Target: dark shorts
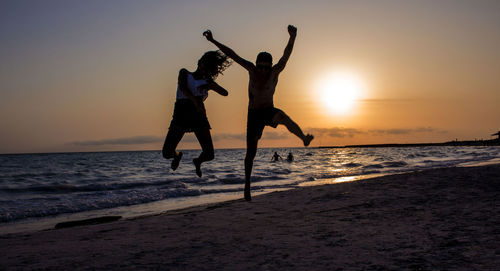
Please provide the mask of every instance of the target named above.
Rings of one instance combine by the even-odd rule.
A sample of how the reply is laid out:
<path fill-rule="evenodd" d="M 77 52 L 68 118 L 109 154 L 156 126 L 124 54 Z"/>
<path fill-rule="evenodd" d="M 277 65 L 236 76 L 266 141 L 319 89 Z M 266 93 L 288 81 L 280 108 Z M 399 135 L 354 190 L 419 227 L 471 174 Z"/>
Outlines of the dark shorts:
<path fill-rule="evenodd" d="M 278 124 L 273 122 L 273 119 L 277 113 L 281 112 L 283 111 L 279 109 L 274 107 L 266 107 L 268 108 L 252 109 L 248 109 L 247 126 L 247 138 L 256 138 L 260 139 L 262 135 L 265 126 L 270 126 L 276 128 Z"/>
<path fill-rule="evenodd" d="M 194 104 L 191 100 L 187 99 L 178 99 L 175 104 L 173 116 L 169 129 L 175 129 L 180 130 L 184 132 L 193 132 L 199 129 L 211 129 L 209 122 L 205 113 L 198 112 Z"/>

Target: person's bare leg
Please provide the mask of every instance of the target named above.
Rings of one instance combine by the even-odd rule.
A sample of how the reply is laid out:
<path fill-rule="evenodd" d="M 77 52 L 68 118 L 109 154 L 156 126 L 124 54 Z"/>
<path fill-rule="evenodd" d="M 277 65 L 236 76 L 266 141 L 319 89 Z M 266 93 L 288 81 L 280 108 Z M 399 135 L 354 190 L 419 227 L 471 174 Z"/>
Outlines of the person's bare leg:
<path fill-rule="evenodd" d="M 178 152 L 177 153 L 176 148 L 182 138 L 184 134 L 184 132 L 179 130 L 173 129 L 169 129 L 162 149 L 162 154 L 165 159 L 167 159 L 174 158 L 171 164 L 171 168 L 175 171 L 179 165 L 180 161 L 182 157 L 182 152 Z"/>
<path fill-rule="evenodd" d="M 245 179 L 244 196 L 245 200 L 250 201 L 251 201 L 250 183 L 253 164 L 254 159 L 256 155 L 257 150 L 258 140 L 257 138 L 253 138 L 251 139 L 247 138 L 247 148 L 244 165 L 245 167 Z"/>
<path fill-rule="evenodd" d="M 195 166 L 196 170 L 196 174 L 200 177 L 202 177 L 201 164 L 202 163 L 206 161 L 209 161 L 214 159 L 214 149 L 210 131 L 209 129 L 201 129 L 203 130 L 199 130 L 195 131 L 195 135 L 197 138 L 202 148 L 202 152 L 200 154 L 198 158 L 193 159 L 193 162 Z"/>
<path fill-rule="evenodd" d="M 304 134 L 299 126 L 287 115 L 282 111 L 278 113 L 277 113 L 273 119 L 274 122 L 278 124 L 282 124 L 286 126 L 289 131 L 298 137 L 303 141 L 304 145 L 304 146 L 308 146 L 312 140 L 313 140 L 314 136 L 309 134 L 307 135 Z"/>

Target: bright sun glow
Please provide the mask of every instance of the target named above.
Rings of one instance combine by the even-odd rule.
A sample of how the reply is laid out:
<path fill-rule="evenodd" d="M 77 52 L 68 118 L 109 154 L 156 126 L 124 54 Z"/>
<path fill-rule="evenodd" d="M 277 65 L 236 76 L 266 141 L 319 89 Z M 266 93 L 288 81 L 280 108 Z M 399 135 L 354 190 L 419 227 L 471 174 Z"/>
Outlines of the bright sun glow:
<path fill-rule="evenodd" d="M 347 72 L 334 72 L 324 77 L 319 83 L 319 95 L 323 102 L 333 114 L 343 115 L 349 113 L 353 107 L 356 101 L 360 96 L 364 90 L 364 85 L 360 78 L 356 74 Z"/>

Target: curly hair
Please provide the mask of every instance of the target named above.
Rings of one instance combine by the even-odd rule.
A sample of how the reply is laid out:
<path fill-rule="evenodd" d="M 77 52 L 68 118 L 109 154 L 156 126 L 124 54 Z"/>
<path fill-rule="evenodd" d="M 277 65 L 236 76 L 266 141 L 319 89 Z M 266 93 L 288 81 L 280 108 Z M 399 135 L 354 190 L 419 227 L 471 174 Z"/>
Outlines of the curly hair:
<path fill-rule="evenodd" d="M 219 74 L 223 74 L 223 71 L 231 65 L 232 63 L 228 57 L 224 54 L 218 50 L 216 51 L 209 51 L 204 54 L 198 61 L 198 65 L 202 64 L 206 70 L 207 74 L 212 80 L 216 79 Z"/>

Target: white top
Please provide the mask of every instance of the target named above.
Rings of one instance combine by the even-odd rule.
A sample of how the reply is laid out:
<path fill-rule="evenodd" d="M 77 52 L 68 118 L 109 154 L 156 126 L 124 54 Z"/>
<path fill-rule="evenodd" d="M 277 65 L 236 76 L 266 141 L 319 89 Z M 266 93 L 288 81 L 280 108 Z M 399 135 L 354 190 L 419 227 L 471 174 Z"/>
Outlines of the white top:
<path fill-rule="evenodd" d="M 203 97 L 203 101 L 204 100 L 206 99 L 208 95 L 208 91 L 205 89 L 199 87 L 203 85 L 208 83 L 205 79 L 196 80 L 191 73 L 188 73 L 187 78 L 187 87 L 192 94 L 197 97 Z M 179 84 L 178 86 L 176 96 L 176 100 L 183 99 L 188 99 L 188 98 L 181 90 Z"/>

